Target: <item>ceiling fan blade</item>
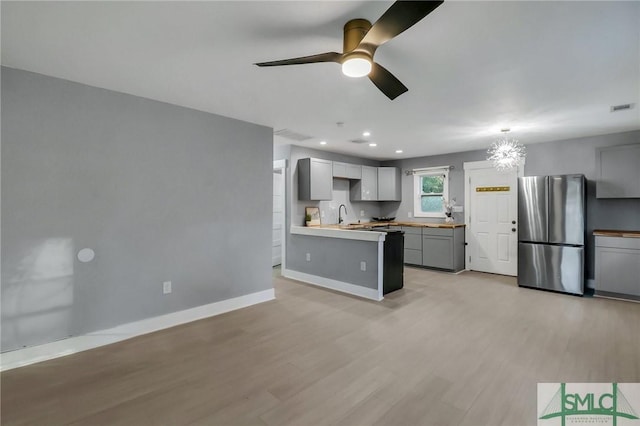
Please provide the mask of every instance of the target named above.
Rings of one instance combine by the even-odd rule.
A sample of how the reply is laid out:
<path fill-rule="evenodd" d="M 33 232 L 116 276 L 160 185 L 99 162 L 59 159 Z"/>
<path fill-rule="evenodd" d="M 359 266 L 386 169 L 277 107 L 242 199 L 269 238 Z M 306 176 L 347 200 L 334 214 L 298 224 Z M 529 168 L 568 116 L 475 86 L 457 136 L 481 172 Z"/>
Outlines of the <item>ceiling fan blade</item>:
<path fill-rule="evenodd" d="M 307 64 L 312 63 L 331 62 L 335 62 L 340 63 L 343 55 L 341 53 L 333 52 L 327 52 L 325 53 L 301 57 L 267 62 L 256 63 L 254 64 L 260 67 L 277 66 L 288 65 Z"/>
<path fill-rule="evenodd" d="M 370 80 L 390 99 L 393 100 L 400 95 L 408 91 L 408 88 L 386 69 L 377 63 L 375 61 L 372 65 L 372 69 L 369 75 Z"/>
<path fill-rule="evenodd" d="M 396 1 L 373 25 L 362 40 L 356 50 L 362 50 L 366 51 L 372 56 L 376 49 L 380 46 L 403 32 L 414 25 L 425 17 L 443 3 L 443 1 Z"/>

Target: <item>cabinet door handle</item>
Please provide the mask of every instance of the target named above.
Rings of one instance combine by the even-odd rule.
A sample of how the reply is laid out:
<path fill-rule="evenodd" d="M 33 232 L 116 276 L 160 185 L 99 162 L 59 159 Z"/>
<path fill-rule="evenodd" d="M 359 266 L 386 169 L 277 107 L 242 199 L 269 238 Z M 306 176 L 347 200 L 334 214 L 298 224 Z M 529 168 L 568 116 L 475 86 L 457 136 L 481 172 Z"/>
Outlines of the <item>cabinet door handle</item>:
<path fill-rule="evenodd" d="M 515 219 L 514 221 L 513 219 L 512 224 L 514 224 L 515 226 L 516 222 Z"/>
<path fill-rule="evenodd" d="M 512 230 L 511 228 L 512 232 L 516 232 L 516 228 L 512 228 Z"/>

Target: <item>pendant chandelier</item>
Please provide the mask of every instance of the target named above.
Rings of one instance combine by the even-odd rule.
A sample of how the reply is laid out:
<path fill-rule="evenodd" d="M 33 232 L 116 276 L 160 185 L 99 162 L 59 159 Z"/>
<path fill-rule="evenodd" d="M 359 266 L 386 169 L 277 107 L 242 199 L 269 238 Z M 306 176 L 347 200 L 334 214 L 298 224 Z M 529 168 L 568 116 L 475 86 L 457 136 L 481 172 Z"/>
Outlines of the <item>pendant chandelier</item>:
<path fill-rule="evenodd" d="M 488 160 L 492 162 L 495 168 L 500 171 L 509 170 L 518 166 L 524 158 L 526 154 L 526 150 L 524 146 L 519 143 L 517 139 L 507 137 L 506 134 L 511 129 L 502 129 L 503 136 L 497 139 L 490 147 L 487 152 L 488 154 Z"/>

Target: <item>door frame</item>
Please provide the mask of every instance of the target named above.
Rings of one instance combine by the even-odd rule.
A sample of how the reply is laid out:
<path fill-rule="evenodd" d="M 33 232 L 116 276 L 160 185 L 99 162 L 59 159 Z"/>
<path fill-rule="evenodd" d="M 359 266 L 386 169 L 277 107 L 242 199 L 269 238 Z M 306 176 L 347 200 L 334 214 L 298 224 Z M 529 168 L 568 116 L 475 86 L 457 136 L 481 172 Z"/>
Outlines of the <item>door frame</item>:
<path fill-rule="evenodd" d="M 471 187 L 469 184 L 469 176 L 467 171 L 493 169 L 494 167 L 492 162 L 488 160 L 482 160 L 484 161 L 463 162 L 464 176 L 464 202 L 465 208 L 464 214 L 466 227 L 465 228 L 465 249 L 469 247 L 468 243 L 470 240 L 469 230 L 470 224 L 470 220 L 469 216 L 471 197 Z M 516 174 L 517 178 L 524 176 L 525 159 L 523 158 L 516 169 Z M 469 255 L 466 249 L 465 250 L 465 270 L 470 270 L 469 260 Z M 517 205 L 517 187 L 514 193 L 516 200 L 516 207 Z"/>
<path fill-rule="evenodd" d="M 283 219 L 281 230 L 281 273 L 282 275 L 286 268 L 286 219 L 287 215 L 286 206 L 286 185 L 287 177 L 286 173 L 287 161 L 286 159 L 282 159 L 273 161 L 273 172 L 279 171 L 282 175 L 281 186 L 281 193 L 283 194 L 281 204 Z M 273 194 L 273 187 L 272 192 Z M 273 237 L 272 242 L 273 244 Z"/>

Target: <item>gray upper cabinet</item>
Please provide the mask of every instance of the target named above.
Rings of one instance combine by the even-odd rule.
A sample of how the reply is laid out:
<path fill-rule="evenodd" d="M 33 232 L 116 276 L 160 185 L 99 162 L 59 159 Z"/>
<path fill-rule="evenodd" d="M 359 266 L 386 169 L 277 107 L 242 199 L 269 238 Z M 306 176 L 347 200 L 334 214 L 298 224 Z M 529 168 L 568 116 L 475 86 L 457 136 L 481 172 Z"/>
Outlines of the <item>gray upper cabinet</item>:
<path fill-rule="evenodd" d="M 361 180 L 356 180 L 351 182 L 350 199 L 353 201 L 378 201 L 378 167 L 361 166 Z"/>
<path fill-rule="evenodd" d="M 298 159 L 298 199 L 307 201 L 324 200 L 332 200 L 333 178 L 333 171 L 332 162 L 327 160 L 312 158 Z"/>
<path fill-rule="evenodd" d="M 333 177 L 336 178 L 357 179 L 361 179 L 361 167 L 363 166 L 353 164 L 338 162 L 333 161 Z"/>
<path fill-rule="evenodd" d="M 601 148 L 597 148 L 596 153 L 597 182 L 596 193 L 596 198 L 640 198 L 640 144 L 616 146 Z"/>
<path fill-rule="evenodd" d="M 378 167 L 377 173 L 378 183 L 377 182 L 378 190 L 378 201 L 401 201 L 402 196 L 401 191 L 401 180 L 400 169 L 396 167 Z"/>

